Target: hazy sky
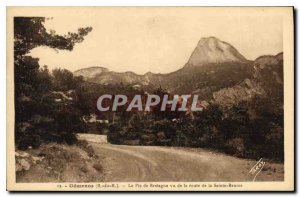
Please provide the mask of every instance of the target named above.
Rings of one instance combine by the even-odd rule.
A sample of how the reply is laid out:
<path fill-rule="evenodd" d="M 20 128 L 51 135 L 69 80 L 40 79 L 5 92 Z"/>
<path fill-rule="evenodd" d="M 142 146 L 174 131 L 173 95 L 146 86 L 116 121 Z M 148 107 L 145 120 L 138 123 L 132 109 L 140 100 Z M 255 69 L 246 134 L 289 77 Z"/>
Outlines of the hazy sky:
<path fill-rule="evenodd" d="M 237 8 L 226 9 L 218 8 L 180 8 L 176 7 L 172 8 L 122 8 L 95 8 L 51 9 L 46 11 L 40 10 L 34 14 L 40 16 L 53 17 L 53 19 L 46 22 L 45 25 L 48 29 L 52 29 L 61 34 L 65 34 L 69 31 L 75 31 L 80 27 L 92 26 L 93 30 L 85 39 L 83 42 L 76 45 L 73 51 L 54 50 L 46 47 L 35 48 L 31 53 L 32 56 L 40 58 L 40 65 L 47 65 L 51 69 L 58 67 L 65 68 L 72 71 L 87 67 L 96 66 L 102 66 L 114 71 L 133 71 L 140 74 L 143 74 L 149 71 L 156 73 L 165 73 L 174 71 L 180 68 L 187 62 L 189 57 L 199 41 L 203 37 L 214 36 L 233 45 L 236 49 L 248 59 L 252 60 L 261 55 L 269 54 L 274 55 L 282 51 L 283 46 L 282 39 L 283 34 L 281 17 L 278 11 L 273 9 Z"/>

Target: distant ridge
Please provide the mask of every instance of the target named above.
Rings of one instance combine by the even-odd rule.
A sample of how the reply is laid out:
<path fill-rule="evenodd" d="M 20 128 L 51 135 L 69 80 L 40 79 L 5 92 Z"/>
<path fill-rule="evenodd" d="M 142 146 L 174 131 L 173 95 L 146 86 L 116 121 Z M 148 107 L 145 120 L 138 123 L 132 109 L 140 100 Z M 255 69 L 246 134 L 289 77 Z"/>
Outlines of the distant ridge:
<path fill-rule="evenodd" d="M 269 68 L 279 74 L 276 74 L 276 80 L 280 82 L 280 76 L 279 70 L 283 57 L 281 52 L 275 56 L 262 56 L 253 61 L 248 60 L 242 55 L 231 45 L 214 37 L 210 37 L 200 39 L 194 51 L 186 64 L 180 70 L 165 74 L 157 74 L 150 72 L 148 72 L 143 75 L 139 75 L 133 72 L 115 72 L 103 67 L 93 67 L 81 69 L 74 72 L 74 75 L 78 76 L 82 75 L 86 81 L 103 85 L 112 85 L 121 84 L 131 86 L 137 85 L 148 92 L 158 87 L 162 87 L 172 93 L 181 94 L 186 94 L 193 93 L 201 95 L 202 99 L 207 99 L 212 98 L 214 92 L 216 92 L 224 88 L 232 87 L 241 83 L 246 79 L 252 79 L 257 76 L 263 79 L 267 77 L 257 70 L 264 66 L 271 65 L 279 65 L 279 67 L 271 67 Z M 267 72 L 267 70 L 262 71 Z"/>
<path fill-rule="evenodd" d="M 80 69 L 72 73 L 76 76 L 82 76 L 86 79 L 92 78 L 100 74 L 105 72 L 109 72 L 110 71 L 106 68 L 102 67 L 98 67 L 94 66 L 96 67 L 92 67 Z"/>

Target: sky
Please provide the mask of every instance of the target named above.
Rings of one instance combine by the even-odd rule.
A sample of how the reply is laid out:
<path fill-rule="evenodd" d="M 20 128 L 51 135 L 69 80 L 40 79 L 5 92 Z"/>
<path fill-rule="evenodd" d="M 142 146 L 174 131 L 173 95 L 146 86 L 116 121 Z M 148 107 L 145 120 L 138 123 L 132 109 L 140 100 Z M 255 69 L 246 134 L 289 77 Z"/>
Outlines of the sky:
<path fill-rule="evenodd" d="M 262 55 L 274 55 L 283 51 L 283 38 L 282 19 L 279 10 L 264 8 L 207 8 L 187 7 L 183 8 L 177 7 L 169 8 L 159 7 L 142 8 L 133 7 L 125 8 L 119 7 L 93 8 L 54 8 L 45 10 L 41 9 L 35 11 L 35 15 L 54 18 L 46 21 L 45 25 L 48 30 L 53 29 L 59 34 L 65 34 L 69 32 L 76 32 L 79 27 L 93 26 L 92 32 L 86 36 L 84 41 L 75 45 L 73 51 L 56 50 L 45 47 L 39 47 L 32 50 L 29 55 L 40 58 L 40 66 L 47 65 L 49 69 L 58 68 L 65 68 L 71 71 L 94 66 L 105 67 L 113 71 L 119 72 L 132 71 L 142 75 L 147 72 L 160 73 L 168 73 L 182 68 L 197 45 L 198 41 L 203 37 L 213 36 L 231 44 L 250 61 Z"/>

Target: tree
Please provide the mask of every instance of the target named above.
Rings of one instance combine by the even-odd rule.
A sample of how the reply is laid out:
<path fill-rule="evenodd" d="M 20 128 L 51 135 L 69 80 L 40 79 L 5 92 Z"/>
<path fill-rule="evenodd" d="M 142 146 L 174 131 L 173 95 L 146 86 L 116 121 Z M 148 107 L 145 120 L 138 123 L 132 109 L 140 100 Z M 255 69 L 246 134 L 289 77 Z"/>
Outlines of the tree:
<path fill-rule="evenodd" d="M 35 127 L 33 117 L 41 114 L 45 116 L 44 107 L 52 108 L 56 103 L 51 103 L 51 99 L 48 99 L 47 102 L 43 102 L 49 96 L 53 86 L 49 70 L 45 67 L 40 69 L 40 66 L 37 58 L 33 58 L 27 55 L 33 48 L 40 46 L 46 46 L 54 49 L 63 50 L 72 50 L 75 44 L 83 41 L 85 36 L 93 29 L 91 27 L 79 28 L 77 33 L 72 33 L 70 32 L 66 35 L 58 35 L 53 31 L 48 32 L 43 23 L 48 19 L 42 17 L 14 17 L 14 66 L 15 88 L 15 122 L 16 126 L 15 135 L 17 144 L 22 144 L 22 141 L 26 141 L 26 146 L 29 145 L 28 139 L 34 139 L 39 140 L 39 137 L 30 137 L 38 135 L 40 133 L 39 128 Z M 24 127 L 22 123 L 27 123 L 24 125 L 32 125 Z M 47 104 L 49 106 L 43 106 Z"/>
<path fill-rule="evenodd" d="M 65 69 L 63 69 L 57 68 L 59 69 L 55 69 L 52 71 L 53 79 L 53 85 L 55 90 L 62 91 L 74 90 L 81 82 L 82 84 L 83 79 L 80 75 L 80 77 L 73 76 L 73 73 Z"/>
<path fill-rule="evenodd" d="M 79 28 L 77 33 L 70 32 L 66 35 L 58 35 L 53 31 L 48 32 L 44 26 L 44 22 L 46 21 L 46 17 L 14 17 L 14 55 L 17 56 L 21 55 L 22 56 L 28 53 L 32 49 L 39 46 L 45 46 L 56 49 L 63 50 L 72 50 L 75 44 L 83 41 L 85 36 L 92 30 L 92 27 Z"/>

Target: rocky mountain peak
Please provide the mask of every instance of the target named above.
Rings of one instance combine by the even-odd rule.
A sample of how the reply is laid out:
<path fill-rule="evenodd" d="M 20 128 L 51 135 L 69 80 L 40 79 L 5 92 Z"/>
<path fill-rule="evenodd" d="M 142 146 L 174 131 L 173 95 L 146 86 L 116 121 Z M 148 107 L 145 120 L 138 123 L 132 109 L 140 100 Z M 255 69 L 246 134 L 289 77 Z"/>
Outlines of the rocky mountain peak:
<path fill-rule="evenodd" d="M 189 65 L 197 66 L 207 64 L 214 63 L 235 62 L 245 62 L 247 61 L 245 57 L 238 52 L 233 46 L 223 41 L 222 41 L 215 37 L 207 37 L 200 39 L 200 40 L 197 45 L 197 46 L 189 59 L 188 64 Z"/>

